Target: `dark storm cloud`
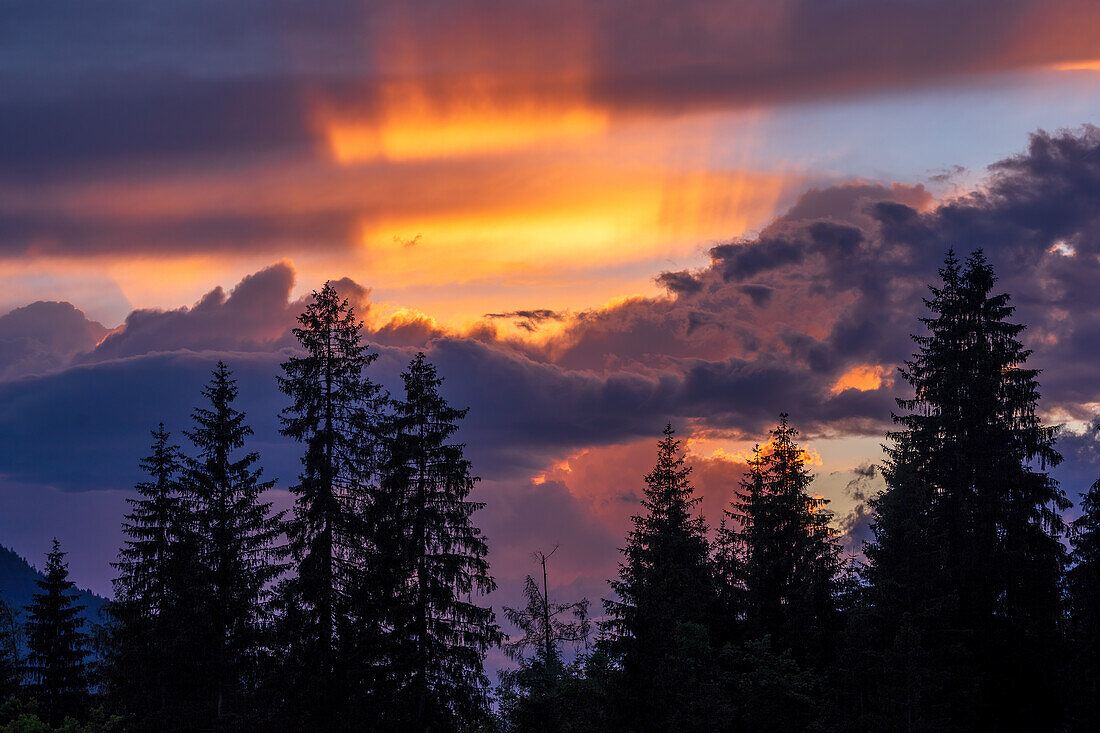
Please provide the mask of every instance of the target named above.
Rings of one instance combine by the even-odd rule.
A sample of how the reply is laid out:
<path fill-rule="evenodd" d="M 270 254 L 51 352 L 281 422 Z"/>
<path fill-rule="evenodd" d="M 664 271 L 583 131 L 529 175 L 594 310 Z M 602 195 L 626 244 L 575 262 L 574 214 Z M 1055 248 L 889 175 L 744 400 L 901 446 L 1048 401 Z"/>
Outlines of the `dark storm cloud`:
<path fill-rule="evenodd" d="M 849 390 L 833 395 L 832 385 L 850 368 L 863 365 L 882 366 L 886 378 L 915 348 L 908 334 L 918 331 L 923 299 L 949 247 L 963 255 L 983 247 L 1000 277 L 999 287 L 1012 294 L 1018 319 L 1029 326 L 1023 338 L 1034 351 L 1032 363 L 1046 370 L 1042 377 L 1044 406 L 1088 418 L 1086 403 L 1100 401 L 1100 291 L 1094 285 L 1100 281 L 1100 131 L 1089 126 L 1075 132 L 1036 133 L 1024 153 L 994 165 L 982 188 L 935 207 L 921 187 L 848 184 L 807 192 L 791 210 L 768 225 L 758 238 L 719 245 L 711 250 L 711 267 L 689 274 L 700 288 L 668 299 L 633 299 L 572 323 L 552 352 L 557 363 L 573 368 L 618 369 L 643 367 L 683 377 L 684 396 L 701 406 L 686 411 L 733 424 L 739 419 L 755 423 L 757 398 L 819 427 L 833 419 L 876 432 L 886 425 L 891 405 L 884 396 L 901 390 L 902 385 L 861 392 Z M 737 411 L 722 407 L 736 399 Z"/>
<path fill-rule="evenodd" d="M 796 395 L 790 394 L 791 373 L 779 367 L 736 362 L 700 364 L 686 372 L 647 376 L 627 372 L 599 375 L 532 360 L 512 350 L 471 340 L 445 338 L 433 342 L 426 352 L 445 377 L 444 394 L 455 405 L 472 407 L 460 433 L 482 474 L 491 479 L 515 478 L 541 469 L 551 457 L 589 446 L 626 442 L 655 435 L 670 415 L 699 415 L 720 426 L 735 427 L 749 422 L 765 424 L 774 419 L 774 404 L 783 397 L 809 417 L 825 417 L 808 384 Z M 118 359 L 72 368 L 58 374 L 0 383 L 0 434 L 5 435 L 5 453 L 0 458 L 0 473 L 18 481 L 38 482 L 70 490 L 93 490 L 128 485 L 149 428 L 162 420 L 175 429 L 182 427 L 216 359 L 225 359 L 240 380 L 242 398 L 261 444 L 280 445 L 275 418 L 285 401 L 274 386 L 278 367 L 288 351 L 237 352 L 223 351 L 177 351 Z M 396 395 L 400 386 L 398 376 L 416 350 L 379 346 L 380 357 L 370 374 Z M 296 469 L 281 449 L 275 451 L 280 477 L 295 475 Z M 867 411 L 867 405 L 848 406 L 841 397 L 829 402 L 836 414 Z"/>
<path fill-rule="evenodd" d="M 753 305 L 760 307 L 766 306 L 774 293 L 776 289 L 766 285 L 746 284 L 740 286 L 740 291 L 748 295 L 752 301 Z"/>
<path fill-rule="evenodd" d="M 689 295 L 698 292 L 702 289 L 702 282 L 695 277 L 691 273 L 684 271 L 676 272 L 664 272 L 657 276 L 656 280 L 658 284 L 665 288 L 670 292 L 679 295 Z"/>
<path fill-rule="evenodd" d="M 568 313 L 546 309 L 537 309 L 533 310 L 519 310 L 501 313 L 486 313 L 483 318 L 490 320 L 511 319 L 514 326 L 530 333 L 537 332 L 543 323 L 550 321 L 560 322 L 568 317 Z"/>
<path fill-rule="evenodd" d="M 228 362 L 240 385 L 240 403 L 256 433 L 254 447 L 264 453 L 266 473 L 286 478 L 297 474 L 297 466 L 284 450 L 271 450 L 283 440 L 278 436 L 276 415 L 283 404 L 274 381 L 280 355 L 271 353 L 177 352 L 117 360 L 101 364 L 71 368 L 61 373 L 0 383 L 0 434 L 4 451 L 0 454 L 0 474 L 12 481 L 49 486 L 71 491 L 127 489 L 138 479 L 137 462 L 150 444 L 149 432 L 162 420 L 178 442 L 185 441 L 180 431 L 190 427 L 189 413 L 200 402 L 200 391 L 218 358 Z"/>
<path fill-rule="evenodd" d="M 817 221 L 787 215 L 770 224 L 758 240 L 721 245 L 713 249 L 710 277 L 736 282 L 751 276 L 791 296 L 821 292 L 854 298 L 852 304 L 840 309 L 830 335 L 820 343 L 842 354 L 895 362 L 901 357 L 925 283 L 931 282 L 948 247 L 963 254 L 984 247 L 1001 277 L 1001 287 L 1013 294 L 1021 319 L 1030 324 L 1038 359 L 1062 352 L 1067 367 L 1088 356 L 1087 345 L 1096 323 L 1094 312 L 1100 300 L 1090 283 L 1099 275 L 1097 235 L 1100 228 L 1100 135 L 1095 128 L 1085 128 L 1077 134 L 1035 134 L 1026 153 L 991 167 L 991 176 L 981 190 L 923 212 L 908 203 L 856 197 L 831 212 L 819 209 Z M 857 202 L 866 221 L 861 224 L 839 224 L 837 220 L 858 221 L 848 207 Z"/>
<path fill-rule="evenodd" d="M 196 79 L 176 74 L 152 74 L 153 78 L 111 79 L 109 85 L 84 89 L 62 97 L 7 95 L 0 103 L 0 139 L 20 142 L 0 146 L 0 180 L 29 181 L 61 177 L 71 180 L 116 170 L 133 172 L 141 161 L 192 165 L 216 163 L 270 153 L 307 150 L 311 139 L 297 85 L 291 80 L 265 79 Z"/>
<path fill-rule="evenodd" d="M 673 15 L 660 0 L 616 4 L 601 17 L 599 63 L 598 94 L 623 107 L 685 109 L 702 105 L 724 106 L 782 102 L 794 98 L 819 98 L 961 78 L 965 75 L 1016 68 L 1066 59 L 1092 58 L 1097 40 L 1097 9 L 1071 0 L 1043 4 L 1029 0 L 954 2 L 947 0 L 892 2 L 865 0 L 831 3 L 803 0 L 789 3 L 693 1 L 680 3 Z M 1076 24 L 1094 22 L 1091 29 Z"/>
<path fill-rule="evenodd" d="M 230 254 L 242 254 L 316 242 L 335 250 L 348 246 L 356 227 L 356 214 L 345 207 L 307 213 L 257 212 L 202 213 L 180 217 L 166 216 L 156 219 L 140 215 L 104 216 L 90 212 L 74 213 L 52 210 L 30 213 L 6 212 L 0 203 L 0 256 L 82 255 L 103 254 L 146 255 L 155 250 L 159 254 L 200 252 Z"/>
<path fill-rule="evenodd" d="M 566 314 L 556 311 L 548 309 L 536 309 L 534 310 L 519 310 L 502 313 L 489 313 L 485 314 L 485 318 L 492 319 L 518 319 L 539 322 L 549 320 L 559 321 L 565 318 Z"/>

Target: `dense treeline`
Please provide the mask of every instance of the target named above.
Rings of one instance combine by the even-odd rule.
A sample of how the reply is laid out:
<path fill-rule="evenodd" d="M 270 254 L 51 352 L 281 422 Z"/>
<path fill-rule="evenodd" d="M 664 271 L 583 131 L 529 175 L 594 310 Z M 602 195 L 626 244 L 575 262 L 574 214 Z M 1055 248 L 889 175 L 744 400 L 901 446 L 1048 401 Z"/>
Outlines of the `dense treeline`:
<path fill-rule="evenodd" d="M 962 263 L 949 253 L 929 298 L 914 356 L 899 370 L 913 392 L 899 401 L 881 470 L 887 487 L 871 500 L 874 536 L 860 560 L 843 555 L 826 500 L 817 495 L 797 433 L 785 414 L 758 448 L 717 527 L 703 520 L 680 440 L 667 426 L 600 614 L 586 599 L 551 599 L 551 553 L 536 553 L 542 576 L 525 579 L 523 607 L 502 609 L 518 633 L 507 639 L 480 598 L 495 589 L 470 495 L 477 480 L 454 435 L 465 413 L 443 400 L 436 369 L 419 353 L 403 375 L 403 394 L 389 396 L 365 374 L 372 361 L 353 311 L 329 284 L 315 294 L 294 331 L 302 349 L 283 365 L 283 433 L 303 447 L 294 508 L 284 515 L 272 509 L 245 415 L 234 407 L 238 391 L 228 366 L 219 362 L 193 414 L 185 452 L 158 426 L 125 522 L 110 618 L 98 629 L 83 629 L 62 552 L 56 541 L 23 626 L 11 609 L 0 608 L 0 722 L 7 730 L 612 731 L 1088 731 L 1100 726 L 1100 480 L 1084 493 L 1081 517 L 1067 526 L 1062 517 L 1071 504 L 1047 470 L 1059 462 L 1054 429 L 1037 419 L 1038 372 L 1029 367 L 1008 295 L 996 293 L 993 271 L 979 250 Z M 499 643 L 516 663 L 492 690 L 482 664 L 487 650 Z"/>

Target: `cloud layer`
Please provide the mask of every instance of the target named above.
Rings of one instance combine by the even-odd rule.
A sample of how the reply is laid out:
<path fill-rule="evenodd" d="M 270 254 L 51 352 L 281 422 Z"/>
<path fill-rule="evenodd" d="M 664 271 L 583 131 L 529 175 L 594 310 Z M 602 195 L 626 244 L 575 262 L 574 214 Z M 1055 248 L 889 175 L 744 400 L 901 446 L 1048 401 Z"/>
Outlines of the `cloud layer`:
<path fill-rule="evenodd" d="M 590 589 L 613 568 L 615 548 L 662 426 L 671 420 L 685 437 L 742 444 L 762 439 L 780 411 L 789 412 L 809 443 L 825 437 L 881 436 L 901 385 L 893 368 L 910 354 L 925 291 L 949 246 L 962 253 L 983 246 L 1018 309 L 1034 364 L 1042 369 L 1043 407 L 1053 419 L 1089 420 L 1098 410 L 1100 315 L 1100 130 L 1088 127 L 1072 132 L 1034 134 L 1025 152 L 996 164 L 980 188 L 937 204 L 921 186 L 854 182 L 806 191 L 790 209 L 753 236 L 714 245 L 706 268 L 660 274 L 667 296 L 629 298 L 603 308 L 573 313 L 546 308 L 494 313 L 464 332 L 443 328 L 426 316 L 403 312 L 387 320 L 376 312 L 369 289 L 347 278 L 337 283 L 368 322 L 367 337 L 380 355 L 371 372 L 392 391 L 414 350 L 425 350 L 446 378 L 444 393 L 455 405 L 472 407 L 460 433 L 482 477 L 486 530 L 498 544 L 502 577 L 525 573 L 516 553 L 562 542 L 562 582 Z M 0 317 L 0 338 L 7 346 L 0 385 L 0 483 L 7 492 L 103 491 L 131 486 L 151 427 L 162 420 L 179 433 L 215 360 L 224 358 L 234 368 L 268 473 L 286 487 L 298 471 L 296 451 L 278 436 L 276 416 L 286 402 L 274 386 L 279 364 L 294 346 L 288 332 L 302 303 L 292 296 L 295 272 L 282 261 L 247 277 L 228 293 L 217 287 L 189 308 L 136 311 L 111 334 L 68 304 L 36 304 Z M 711 521 L 717 520 L 741 466 L 736 460 L 699 453 L 692 457 Z M 1068 493 L 1097 469 L 1092 435 L 1066 438 Z M 864 465 L 873 455 L 849 466 L 827 466 L 841 486 L 848 470 L 863 494 L 873 485 Z M 536 337 L 511 337 L 495 325 L 513 319 L 529 324 Z M 866 534 L 866 516 L 857 511 L 843 520 L 854 540 Z M 837 495 L 839 514 L 860 498 Z"/>

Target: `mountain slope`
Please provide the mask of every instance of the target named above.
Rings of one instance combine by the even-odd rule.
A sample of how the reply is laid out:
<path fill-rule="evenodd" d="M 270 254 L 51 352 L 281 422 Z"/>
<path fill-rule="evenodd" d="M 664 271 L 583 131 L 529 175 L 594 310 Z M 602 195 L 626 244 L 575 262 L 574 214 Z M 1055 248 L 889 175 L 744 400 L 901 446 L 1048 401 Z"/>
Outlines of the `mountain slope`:
<path fill-rule="evenodd" d="M 18 611 L 22 620 L 26 617 L 24 607 L 31 603 L 33 594 L 39 591 L 36 580 L 44 577 L 24 559 L 12 550 L 0 545 L 0 599 Z M 87 606 L 82 614 L 87 623 L 102 623 L 100 612 L 107 600 L 85 589 L 77 588 L 79 592 L 79 604 Z"/>

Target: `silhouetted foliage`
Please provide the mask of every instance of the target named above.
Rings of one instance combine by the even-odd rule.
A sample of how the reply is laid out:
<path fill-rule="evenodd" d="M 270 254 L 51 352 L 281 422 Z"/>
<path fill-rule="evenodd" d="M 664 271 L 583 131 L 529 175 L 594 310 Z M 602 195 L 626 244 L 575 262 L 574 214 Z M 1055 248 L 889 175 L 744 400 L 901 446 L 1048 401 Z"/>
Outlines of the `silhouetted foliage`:
<path fill-rule="evenodd" d="M 19 628 L 17 611 L 0 599 L 0 700 L 4 700 L 18 693 L 22 680 L 21 663 L 19 651 Z"/>
<path fill-rule="evenodd" d="M 788 651 L 776 652 L 768 635 L 760 639 L 749 640 L 740 645 L 729 645 L 723 649 L 719 660 L 724 686 L 719 690 L 725 702 L 721 731 L 752 731 L 756 733 L 778 733 L 812 730 L 822 715 L 823 684 L 820 675 L 801 666 Z"/>
<path fill-rule="evenodd" d="M 825 661 L 826 648 L 837 631 L 838 616 L 836 602 L 838 576 L 842 564 L 839 549 L 830 527 L 831 513 L 826 510 L 827 500 L 809 493 L 813 478 L 806 465 L 806 454 L 794 441 L 798 434 L 783 414 L 766 450 L 756 446 L 749 462 L 749 470 L 718 533 L 716 542 L 720 568 L 724 568 L 722 596 L 732 603 L 727 619 L 740 618 L 744 637 L 757 640 L 766 636 L 781 649 L 793 649 L 800 658 L 819 664 Z"/>
<path fill-rule="evenodd" d="M 480 531 L 470 518 L 483 505 L 468 498 L 476 482 L 462 445 L 450 442 L 467 410 L 450 407 L 438 391 L 442 380 L 422 353 L 418 353 L 402 376 L 405 392 L 382 427 L 381 490 L 373 503 L 370 519 L 373 535 L 369 596 L 382 614 L 390 686 L 382 702 L 381 716 L 388 726 L 412 729 L 455 729 L 462 721 L 473 722 L 486 715 L 488 681 L 483 670 L 484 653 L 501 638 L 492 609 L 478 605 L 474 597 L 496 589 L 486 557 L 488 548 Z"/>
<path fill-rule="evenodd" d="M 268 586 L 281 572 L 276 544 L 281 532 L 281 514 L 272 514 L 270 504 L 261 497 L 275 482 L 260 480 L 261 470 L 253 467 L 260 458 L 256 452 L 241 452 L 252 431 L 245 423 L 245 415 L 232 406 L 239 392 L 227 366 L 220 361 L 202 394 L 210 405 L 193 410 L 193 429 L 186 432 L 198 455 L 187 460 L 183 484 L 193 515 L 203 575 L 193 599 L 204 615 L 201 628 L 207 643 L 196 651 L 208 690 L 206 709 L 210 724 L 226 727 L 247 714 L 246 698 L 258 687 L 257 675 L 269 646 L 267 634 L 269 627 Z"/>
<path fill-rule="evenodd" d="M 25 625 L 26 659 L 14 611 L 0 604 L 0 716 L 0 731 L 222 730 L 611 731 L 1090 731 L 1096 729 L 1100 646 L 1100 480 L 1083 495 L 1082 514 L 1068 532 L 1061 515 L 1070 505 L 1046 470 L 1059 462 L 1054 432 L 1037 418 L 1038 384 L 1006 295 L 994 295 L 994 272 L 979 251 L 963 265 L 950 253 L 931 292 L 916 353 L 899 371 L 914 392 L 899 402 L 882 472 L 887 487 L 870 501 L 875 539 L 866 548 L 866 562 L 842 558 L 825 499 L 814 495 L 811 468 L 785 413 L 764 448 L 756 447 L 717 533 L 709 534 L 680 442 L 666 426 L 626 543 L 594 648 L 589 648 L 588 601 L 552 600 L 547 554 L 536 553 L 542 574 L 525 578 L 522 605 L 503 609 L 518 633 L 506 642 L 480 596 L 494 591 L 486 541 L 474 522 L 476 478 L 456 435 L 466 411 L 451 407 L 441 394 L 442 378 L 420 353 L 402 375 L 403 395 L 392 400 L 363 374 L 375 357 L 362 342 L 362 325 L 331 284 L 316 292 L 294 331 L 303 350 L 285 363 L 279 385 L 293 402 L 282 414 L 282 433 L 305 446 L 293 517 L 286 524 L 263 497 L 274 482 L 262 480 L 229 368 L 219 362 L 187 434 L 196 455 L 184 458 L 160 425 L 123 524 L 115 590 L 98 675 L 89 674 L 89 638 L 56 540 Z M 500 673 L 495 710 L 489 705 L 484 656 L 498 643 L 517 665 Z M 291 562 L 280 544 L 285 530 Z"/>
<path fill-rule="evenodd" d="M 547 562 L 556 549 L 548 554 L 537 552 L 533 555 L 541 566 L 542 576 L 541 585 L 530 575 L 526 577 L 524 587 L 525 606 L 521 608 L 504 607 L 505 618 L 522 633 L 504 643 L 503 650 L 520 665 L 517 670 L 505 670 L 500 673 L 499 706 L 502 716 L 511 729 L 526 731 L 551 731 L 568 730 L 575 705 L 570 702 L 576 682 L 583 673 L 583 657 L 567 664 L 563 658 L 562 645 L 572 645 L 574 653 L 587 648 L 591 624 L 588 614 L 589 601 L 585 599 L 564 603 L 550 600 Z"/>
<path fill-rule="evenodd" d="M 198 632 L 206 620 L 195 600 L 207 581 L 199 556 L 201 546 L 196 515 L 181 491 L 180 478 L 184 460 L 177 446 L 170 443 L 170 436 L 162 423 L 153 433 L 152 453 L 139 463 L 148 479 L 135 485 L 137 497 L 128 499 L 130 509 L 122 526 L 127 539 L 114 566 L 118 573 L 114 582 L 115 600 L 108 606 L 112 624 L 108 627 L 103 679 L 115 709 L 126 712 L 129 730 L 185 730 L 201 722 L 194 716 L 200 705 L 198 681 L 203 671 L 196 663 L 196 651 L 206 642 Z"/>
<path fill-rule="evenodd" d="M 302 473 L 292 491 L 296 496 L 295 510 L 287 525 L 289 546 L 298 570 L 279 591 L 287 655 L 282 664 L 287 703 L 301 722 L 330 728 L 345 725 L 347 702 L 373 683 L 370 678 L 377 661 L 376 619 L 355 619 L 350 598 L 353 587 L 361 584 L 371 539 L 364 519 L 376 487 L 376 426 L 383 401 L 379 388 L 362 373 L 376 357 L 362 342 L 361 325 L 346 299 L 341 299 L 330 282 L 325 284 L 298 318 L 299 326 L 293 332 L 305 353 L 282 364 L 285 376 L 279 377 L 279 388 L 294 401 L 282 414 L 282 434 L 305 444 Z"/>
<path fill-rule="evenodd" d="M 601 641 L 614 665 L 620 668 L 612 713 L 624 728 L 638 730 L 668 730 L 671 722 L 690 711 L 681 707 L 690 697 L 689 689 L 700 681 L 695 673 L 704 665 L 691 654 L 710 645 L 697 643 L 699 633 L 705 634 L 716 604 L 704 519 L 696 513 L 700 498 L 695 496 L 679 441 L 670 424 L 658 444 L 656 465 L 645 478 L 646 485 L 642 501 L 643 514 L 635 515 L 617 578 L 610 583 L 616 597 L 604 601 L 608 617 L 602 627 L 604 635 Z"/>
<path fill-rule="evenodd" d="M 396 662 L 395 719 L 417 727 L 453 726 L 457 721 L 475 719 L 485 708 L 484 690 L 488 682 L 481 667 L 485 650 L 501 638 L 490 609 L 476 605 L 471 594 L 491 592 L 496 586 L 489 573 L 486 544 L 479 530 L 469 520 L 482 505 L 467 498 L 475 483 L 461 445 L 448 442 L 467 411 L 451 408 L 437 391 L 442 381 L 422 354 L 417 354 L 402 377 L 406 392 L 383 427 L 384 458 L 381 490 L 372 515 L 376 532 L 377 566 L 383 570 L 383 580 L 396 580 L 386 617 L 391 631 L 386 642 Z"/>
<path fill-rule="evenodd" d="M 1100 729 L 1100 711 L 1096 703 L 1100 698 L 1100 480 L 1096 480 L 1083 496 L 1081 504 L 1082 514 L 1073 524 L 1072 560 L 1076 563 L 1067 574 L 1067 591 L 1069 610 L 1069 640 L 1071 644 L 1069 679 L 1072 696 L 1071 721 L 1074 730 L 1089 731 Z"/>
<path fill-rule="evenodd" d="M 1044 729 L 1057 725 L 1058 697 L 1056 668 L 1061 614 L 1059 579 L 1066 557 L 1059 539 L 1065 529 L 1059 512 L 1069 507 L 1063 493 L 1044 470 L 1061 460 L 1053 445 L 1055 429 L 1043 426 L 1036 417 L 1037 371 L 1023 367 L 1029 353 L 1017 338 L 1025 327 L 1008 321 L 1013 311 L 1006 295 L 991 295 L 996 278 L 980 250 L 968 258 L 965 268 L 949 253 L 941 272 L 942 283 L 925 302 L 932 315 L 921 319 L 929 334 L 914 337 L 919 350 L 900 372 L 914 389 L 914 398 L 897 400 L 904 413 L 894 417 L 901 430 L 891 433 L 883 472 L 889 488 L 873 501 L 875 541 L 867 550 L 872 600 L 882 626 L 885 668 L 880 696 L 886 728 L 915 730 Z"/>
<path fill-rule="evenodd" d="M 68 567 L 58 542 L 55 538 L 44 569 L 44 578 L 38 581 L 40 592 L 34 595 L 32 604 L 27 607 L 26 636 L 28 651 L 26 663 L 27 681 L 46 722 L 52 724 L 83 710 L 88 692 L 87 668 L 85 664 L 87 640 L 79 614 L 83 607 L 77 604 L 74 583 L 68 578 Z"/>

